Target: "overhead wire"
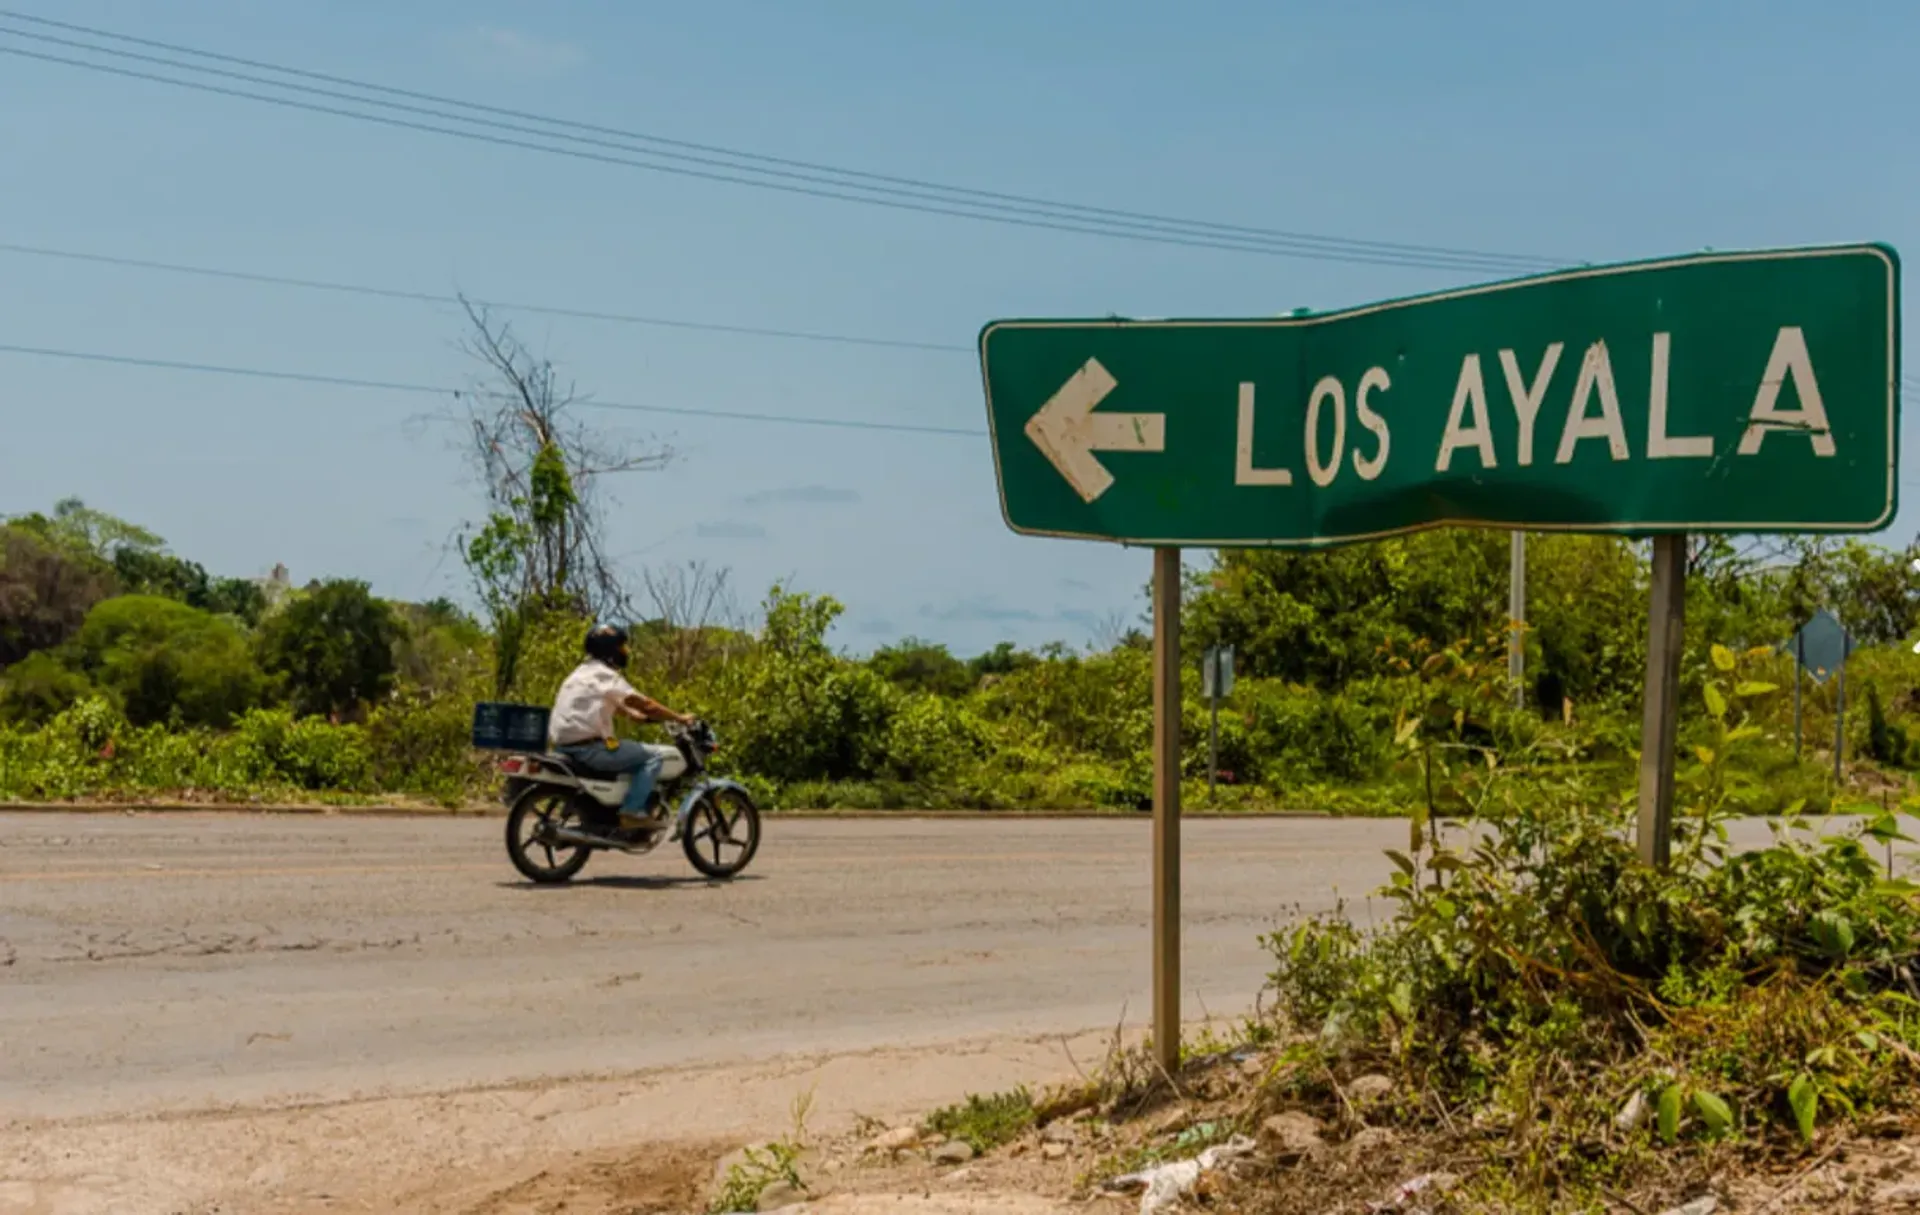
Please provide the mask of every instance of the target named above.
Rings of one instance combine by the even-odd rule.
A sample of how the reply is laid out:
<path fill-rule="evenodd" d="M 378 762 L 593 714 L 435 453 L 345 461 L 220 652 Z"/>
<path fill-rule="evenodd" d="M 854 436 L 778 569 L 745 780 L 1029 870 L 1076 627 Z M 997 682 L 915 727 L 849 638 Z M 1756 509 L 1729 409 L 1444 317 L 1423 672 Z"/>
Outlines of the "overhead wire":
<path fill-rule="evenodd" d="M 422 383 L 218 364 L 16 344 L 0 344 L 0 354 L 181 372 L 250 378 L 473 400 L 483 395 L 475 390 Z M 823 428 L 974 438 L 985 438 L 985 429 L 732 410 L 644 404 L 581 398 L 570 403 L 573 407 L 718 420 L 809 426 Z"/>
<path fill-rule="evenodd" d="M 460 304 L 461 295 L 281 275 L 6 242 L 0 242 L 2 253 L 241 282 L 428 304 Z M 975 348 L 967 345 L 705 321 L 522 302 L 467 297 L 472 304 L 488 309 L 634 325 L 836 344 L 949 353 L 971 353 Z"/>
<path fill-rule="evenodd" d="M 908 187 L 947 195 L 1028 205 L 1092 215 L 1349 248 L 1461 256 L 1528 266 L 1552 264 L 1551 259 L 1431 245 L 1337 237 L 1052 200 L 1027 195 L 944 184 L 920 178 L 839 167 L 818 162 L 733 149 L 717 145 L 589 123 L 320 72 L 1 9 L 0 17 L 129 44 L 392 96 L 402 97 L 669 148 L 705 153 L 734 160 L 795 169 L 847 179 Z"/>
<path fill-rule="evenodd" d="M 874 206 L 1032 228 L 1180 246 L 1358 264 L 1508 274 L 1547 268 L 1557 263 L 1515 255 L 1293 234 L 1255 235 L 1209 230 L 1226 227 L 1152 218 L 1121 219 L 1073 213 L 1074 204 L 1014 204 L 931 194 L 923 190 L 826 179 L 784 169 L 765 169 L 601 139 L 350 94 L 44 34 L 0 27 L 0 34 L 252 84 L 478 127 L 472 130 L 265 93 L 0 44 L 2 54 L 386 126 L 620 166 Z M 557 139 L 586 146 L 558 146 L 548 141 Z M 748 177 L 743 173 L 768 174 L 781 180 Z"/>

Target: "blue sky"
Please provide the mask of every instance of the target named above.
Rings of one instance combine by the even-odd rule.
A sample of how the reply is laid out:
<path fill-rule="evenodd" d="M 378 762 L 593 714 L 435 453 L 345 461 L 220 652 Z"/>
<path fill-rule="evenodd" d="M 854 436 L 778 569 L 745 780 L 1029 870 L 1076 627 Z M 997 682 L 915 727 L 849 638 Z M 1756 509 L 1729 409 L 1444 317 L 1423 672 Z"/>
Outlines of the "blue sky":
<path fill-rule="evenodd" d="M 1918 7 L 1898 4 L 1670 3 L 1340 3 L 812 0 L 269 3 L 264 0 L 7 0 L 21 11 L 254 58 L 704 143 L 1061 200 L 1342 236 L 1597 261 L 1731 247 L 1878 238 L 1910 251 L 1920 222 Z M 1457 271 L 1327 263 L 1037 231 L 804 198 L 400 131 L 0 55 L 0 242 L 371 285 L 739 325 L 813 330 L 968 347 L 983 321 L 1005 315 L 1260 315 L 1421 292 L 1471 280 Z M 36 509 L 68 493 L 150 526 L 218 572 L 360 576 L 398 598 L 461 593 L 446 541 L 480 506 L 434 398 L 1 355 L 0 512 Z M 611 433 L 675 449 L 672 466 L 618 485 L 610 548 L 638 563 L 701 559 L 730 568 L 749 603 L 778 577 L 848 604 L 839 641 L 858 650 L 913 632 L 973 652 L 998 640 L 1082 642 L 1112 614 L 1140 612 L 1146 553 L 1012 536 L 1000 520 L 986 440 L 611 413 L 592 416 Z M 454 309 L 0 254 L 0 343 L 456 386 L 471 374 Z M 845 346 L 526 315 L 512 319 L 585 390 L 605 400 L 976 428 L 984 424 L 977 363 L 968 353 Z M 1906 543 L 1917 518 L 1909 508 L 1886 539 Z"/>

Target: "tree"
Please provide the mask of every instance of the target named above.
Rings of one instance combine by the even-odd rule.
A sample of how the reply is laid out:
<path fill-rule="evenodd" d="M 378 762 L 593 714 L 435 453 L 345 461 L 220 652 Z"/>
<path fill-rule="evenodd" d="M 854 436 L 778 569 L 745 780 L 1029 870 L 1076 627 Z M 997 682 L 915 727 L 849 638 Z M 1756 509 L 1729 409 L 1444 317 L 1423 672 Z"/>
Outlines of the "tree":
<path fill-rule="evenodd" d="M 74 642 L 76 660 L 93 681 L 119 699 L 130 722 L 137 724 L 225 726 L 236 716 L 260 703 L 264 682 L 243 635 L 228 621 L 170 599 L 154 596 L 123 596 L 102 601 L 89 613 Z"/>
<path fill-rule="evenodd" d="M 216 578 L 211 582 L 205 603 L 197 605 L 217 614 L 236 617 L 251 627 L 258 625 L 268 609 L 267 595 L 261 586 L 249 579 L 235 578 Z"/>
<path fill-rule="evenodd" d="M 372 596 L 366 583 L 336 579 L 322 583 L 264 622 L 258 639 L 262 665 L 276 679 L 298 713 L 351 715 L 363 704 L 381 699 L 391 690 L 396 669 L 396 647 L 402 639 L 401 626 L 388 605 Z"/>
<path fill-rule="evenodd" d="M 496 649 L 496 690 L 502 694 L 511 685 L 520 643 L 530 618 L 552 612 L 601 617 L 627 613 L 629 598 L 604 547 L 601 479 L 614 474 L 662 468 L 671 456 L 667 450 L 636 451 L 607 441 L 575 419 L 573 409 L 581 400 L 570 385 L 563 386 L 551 361 L 533 356 L 505 323 L 494 323 L 484 309 L 462 300 L 472 330 L 466 348 L 485 368 L 467 399 L 470 456 L 489 505 L 485 522 L 461 535 L 460 552 L 493 627 Z"/>
<path fill-rule="evenodd" d="M 1244 673 L 1331 688 L 1381 672 L 1381 647 L 1422 638 L 1443 644 L 1499 630 L 1505 621 L 1509 541 L 1503 535 L 1483 530 L 1450 529 L 1324 551 L 1230 550 L 1217 555 L 1213 569 L 1192 575 L 1183 620 L 1184 644 L 1195 650 L 1214 644 L 1234 644 Z"/>
<path fill-rule="evenodd" d="M 729 581 L 729 571 L 691 560 L 687 564 L 647 569 L 642 573 L 643 588 L 654 614 L 636 630 L 636 653 L 644 654 L 653 669 L 672 685 L 685 682 L 707 661 L 741 650 L 750 639 L 740 629 L 740 616 Z"/>
<path fill-rule="evenodd" d="M 0 679 L 0 720 L 31 725 L 43 724 L 87 694 L 91 686 L 85 676 L 43 651 L 34 653 L 7 669 Z"/>
<path fill-rule="evenodd" d="M 868 661 L 874 670 L 896 686 L 911 691 L 921 691 L 952 697 L 963 696 L 976 686 L 978 680 L 966 663 L 952 655 L 945 646 L 909 636 L 892 645 L 878 648 Z"/>
<path fill-rule="evenodd" d="M 205 569 L 198 564 L 178 557 L 159 549 L 123 547 L 112 553 L 111 563 L 123 589 L 130 594 L 158 595 L 205 609 L 211 598 L 211 582 Z"/>
<path fill-rule="evenodd" d="M 91 608 L 115 591 L 111 569 L 91 556 L 60 545 L 45 532 L 25 525 L 0 525 L 0 667 L 9 666 L 36 652 L 52 649 L 68 641 L 81 626 Z"/>
<path fill-rule="evenodd" d="M 164 547 L 164 542 L 152 532 L 109 514 L 89 507 L 79 498 L 71 497 L 57 502 L 51 517 L 36 512 L 18 517 L 12 522 L 71 552 L 87 555 L 103 562 L 110 562 L 120 550 L 156 551 Z"/>
<path fill-rule="evenodd" d="M 990 676 L 1004 676 L 1038 663 L 1039 659 L 1035 655 L 1019 649 L 1011 641 L 1002 641 L 989 650 L 969 660 L 967 664 L 974 681 Z"/>

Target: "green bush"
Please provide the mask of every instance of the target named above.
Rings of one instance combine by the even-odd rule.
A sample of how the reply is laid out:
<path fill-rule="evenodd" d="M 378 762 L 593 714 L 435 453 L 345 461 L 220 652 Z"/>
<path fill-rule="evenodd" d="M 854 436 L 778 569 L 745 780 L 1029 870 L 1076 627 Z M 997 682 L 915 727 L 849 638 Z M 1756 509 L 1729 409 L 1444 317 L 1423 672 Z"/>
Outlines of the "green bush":
<path fill-rule="evenodd" d="M 265 683 L 241 631 L 227 620 L 163 597 L 126 596 L 102 601 L 88 615 L 74 642 L 79 664 L 98 686 L 114 694 L 133 723 L 223 727 L 261 700 Z"/>
<path fill-rule="evenodd" d="M 1277 1069 L 1288 1097 L 1337 1106 L 1339 1082 L 1369 1070 L 1403 1078 L 1400 1095 L 1368 1118 L 1425 1128 L 1439 1120 L 1522 1141 L 1526 1150 L 1484 1152 L 1468 1186 L 1500 1209 L 1587 1210 L 1607 1185 L 1624 1191 L 1635 1170 L 1683 1171 L 1649 1161 L 1648 1149 L 1767 1134 L 1811 1140 L 1820 1124 L 1862 1117 L 1903 1098 L 1919 1033 L 1905 968 L 1920 949 L 1920 887 L 1887 878 L 1875 856 L 1900 833 L 1892 813 L 1822 838 L 1792 818 L 1771 847 L 1735 851 L 1726 832 L 1749 748 L 1768 745 L 1743 709 L 1779 694 L 1768 681 L 1744 678 L 1733 653 L 1717 649 L 1701 693 L 1708 723 L 1682 776 L 1670 868 L 1654 869 L 1636 859 L 1630 805 L 1558 778 L 1544 783 L 1495 763 L 1474 833 L 1443 831 L 1417 814 L 1408 849 L 1391 851 L 1390 919 L 1374 931 L 1362 931 L 1340 913 L 1304 920 L 1271 937 L 1273 1008 L 1297 1037 Z M 1631 1095 L 1647 1101 L 1644 1126 L 1620 1128 L 1615 1119 Z"/>
<path fill-rule="evenodd" d="M 492 780 L 492 764 L 476 757 L 470 748 L 472 701 L 465 697 L 411 692 L 382 705 L 369 717 L 365 731 L 374 784 L 380 789 L 429 796 L 445 802 L 456 802 L 470 789 L 486 789 Z"/>
<path fill-rule="evenodd" d="M 38 652 L 8 668 L 0 676 L 0 718 L 11 723 L 36 726 L 43 724 L 88 694 L 91 686 L 85 675 L 70 668 L 50 653 Z"/>
<path fill-rule="evenodd" d="M 885 774 L 891 779 L 914 784 L 933 785 L 945 784 L 985 756 L 986 730 L 965 706 L 941 695 L 923 694 L 906 697 L 893 712 L 883 747 Z"/>
<path fill-rule="evenodd" d="M 1258 767 L 1258 781 L 1273 787 L 1326 780 L 1357 781 L 1380 775 L 1389 760 L 1389 739 L 1382 709 L 1370 708 L 1344 694 L 1318 692 L 1273 681 L 1248 682 L 1235 692 L 1243 713 L 1247 762 Z"/>
<path fill-rule="evenodd" d="M 256 710 L 243 716 L 235 726 L 235 752 L 255 780 L 269 784 L 285 784 L 302 790 L 355 792 L 371 786 L 372 754 L 364 729 L 357 725 L 337 725 L 315 717 L 297 718 L 287 710 Z"/>
<path fill-rule="evenodd" d="M 266 620 L 258 638 L 261 666 L 272 675 L 296 712 L 315 715 L 349 715 L 386 696 L 392 687 L 396 668 L 396 650 L 402 639 L 402 629 L 389 606 L 372 596 L 366 583 L 338 580 L 321 584 Z"/>

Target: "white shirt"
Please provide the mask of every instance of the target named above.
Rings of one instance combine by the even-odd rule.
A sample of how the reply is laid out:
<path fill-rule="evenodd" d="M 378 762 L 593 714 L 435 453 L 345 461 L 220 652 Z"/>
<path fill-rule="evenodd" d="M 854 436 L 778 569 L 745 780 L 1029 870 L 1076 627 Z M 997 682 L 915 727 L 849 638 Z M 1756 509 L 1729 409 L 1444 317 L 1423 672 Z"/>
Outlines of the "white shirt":
<path fill-rule="evenodd" d="M 612 739 L 615 706 L 637 692 L 613 667 L 591 658 L 575 669 L 560 685 L 549 721 L 549 744 L 556 747 Z"/>

